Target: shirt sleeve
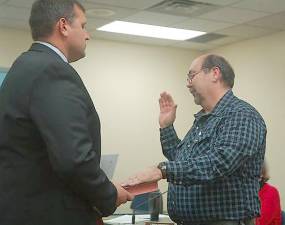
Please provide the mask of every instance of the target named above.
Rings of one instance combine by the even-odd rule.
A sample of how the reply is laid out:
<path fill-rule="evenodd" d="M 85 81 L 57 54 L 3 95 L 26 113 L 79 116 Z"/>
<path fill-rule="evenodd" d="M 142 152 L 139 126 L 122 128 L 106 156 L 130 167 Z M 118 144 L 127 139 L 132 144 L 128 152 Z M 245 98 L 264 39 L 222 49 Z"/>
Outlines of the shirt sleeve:
<path fill-rule="evenodd" d="M 160 139 L 163 153 L 166 158 L 171 161 L 172 160 L 174 160 L 176 155 L 176 148 L 178 144 L 179 144 L 181 140 L 179 139 L 173 126 L 174 125 L 171 125 L 165 128 L 161 129 L 160 130 Z"/>
<path fill-rule="evenodd" d="M 218 128 L 218 133 L 206 153 L 197 157 L 191 158 L 186 161 L 172 161 L 166 162 L 166 172 L 168 181 L 171 182 L 187 185 L 195 184 L 212 181 L 219 178 L 230 175 L 242 165 L 247 159 L 255 154 L 263 154 L 260 149 L 265 140 L 266 131 L 261 120 L 260 120 L 248 113 L 238 112 L 224 119 Z"/>
<path fill-rule="evenodd" d="M 77 80 L 69 74 L 67 76 L 62 68 L 54 68 L 51 66 L 43 75 L 34 82 L 33 90 L 31 94 L 30 103 L 30 111 L 31 117 L 39 131 L 46 145 L 48 157 L 53 170 L 66 185 L 83 199 L 88 202 L 98 210 L 96 211 L 104 215 L 108 215 L 114 212 L 116 208 L 115 204 L 117 196 L 117 192 L 115 187 L 109 180 L 100 168 L 98 149 L 94 149 L 93 142 L 90 132 L 88 114 L 92 113 L 90 103 L 83 88 L 79 84 Z"/>

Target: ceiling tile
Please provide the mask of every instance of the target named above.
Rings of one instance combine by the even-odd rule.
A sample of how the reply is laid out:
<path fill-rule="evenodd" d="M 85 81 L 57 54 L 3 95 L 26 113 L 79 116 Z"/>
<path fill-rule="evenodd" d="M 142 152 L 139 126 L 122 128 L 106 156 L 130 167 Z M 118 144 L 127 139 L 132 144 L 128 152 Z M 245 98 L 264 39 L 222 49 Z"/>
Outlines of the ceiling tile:
<path fill-rule="evenodd" d="M 96 3 L 100 3 L 108 5 L 115 6 L 123 7 L 137 9 L 145 9 L 150 7 L 156 4 L 157 4 L 163 0 L 85 0 L 85 2 Z"/>
<path fill-rule="evenodd" d="M 209 42 L 213 45 L 218 46 L 223 46 L 229 44 L 231 44 L 242 40 L 245 38 L 241 37 L 230 36 L 226 37 Z"/>
<path fill-rule="evenodd" d="M 173 40 L 162 39 L 154 38 L 142 37 L 138 37 L 136 36 L 135 38 L 130 41 L 130 42 L 142 44 L 155 45 L 162 46 L 166 46 L 171 45 L 175 43 L 177 43 L 177 41 Z"/>
<path fill-rule="evenodd" d="M 134 36 L 130 35 L 116 33 L 110 32 L 100 31 L 95 30 L 90 32 L 91 38 L 92 39 L 103 39 L 117 41 L 125 41 L 123 42 L 129 41 L 135 38 Z"/>
<path fill-rule="evenodd" d="M 25 1 L 21 0 L 8 0 L 6 4 L 7 5 L 18 7 L 22 7 L 26 8 L 31 9 L 31 7 L 33 3 L 36 0 L 23 0 Z"/>
<path fill-rule="evenodd" d="M 219 6 L 210 4 L 191 1 L 179 0 L 166 0 L 159 4 L 154 6 L 148 9 L 148 11 L 165 14 L 179 16 L 184 16 L 188 18 L 193 17 L 195 17 L 205 13 L 210 12 L 219 8 Z"/>
<path fill-rule="evenodd" d="M 233 4 L 234 3 L 242 1 L 243 0 L 198 0 L 198 2 L 209 3 L 209 4 L 220 5 L 224 6 Z"/>
<path fill-rule="evenodd" d="M 124 19 L 123 20 L 125 21 L 139 23 L 154 25 L 163 26 L 168 26 L 187 19 L 188 18 L 184 17 L 170 15 L 158 13 L 143 11 L 138 13 Z"/>
<path fill-rule="evenodd" d="M 284 30 L 285 28 L 285 12 L 281 13 L 272 15 L 259 19 L 252 21 L 251 20 L 248 24 L 261 27 L 273 29 L 279 29 Z"/>
<path fill-rule="evenodd" d="M 172 26 L 176 28 L 187 29 L 196 30 L 198 31 L 211 32 L 233 26 L 235 24 L 231 23 L 227 23 L 214 21 L 202 19 L 194 18 L 190 19 L 188 19 L 180 23 L 175 24 Z"/>
<path fill-rule="evenodd" d="M 6 0 L 0 0 L 0 4 L 3 4 L 1 3 L 6 2 Z"/>
<path fill-rule="evenodd" d="M 263 17 L 268 15 L 268 13 L 254 11 L 250 10 L 241 9 L 235 8 L 226 7 L 207 13 L 200 16 L 200 18 L 219 21 L 234 23 L 238 24 L 248 22 L 248 21 Z"/>
<path fill-rule="evenodd" d="M 179 42 L 172 45 L 170 46 L 175 47 L 184 48 L 196 50 L 201 51 L 209 50 L 215 48 L 215 46 L 210 44 L 205 44 L 195 43 L 187 41 L 182 41 L 184 42 Z"/>
<path fill-rule="evenodd" d="M 104 19 L 92 18 L 88 18 L 87 16 L 87 23 L 86 28 L 88 32 L 94 31 L 95 30 L 100 27 L 109 23 L 113 22 L 113 20 L 111 19 Z"/>
<path fill-rule="evenodd" d="M 285 12 L 279 11 L 285 11 L 285 0 L 196 0 L 199 2 L 217 5 L 215 10 L 203 14 L 199 14 L 199 17 L 184 17 L 180 14 L 176 15 L 165 14 L 146 10 L 151 7 L 163 1 L 164 0 L 78 0 L 86 7 L 88 20 L 87 29 L 91 34 L 92 38 L 96 38 L 135 43 L 161 45 L 168 45 L 185 48 L 201 50 L 211 49 L 218 46 L 236 42 L 245 39 L 266 35 L 279 30 L 285 30 Z M 173 26 L 178 28 L 199 30 L 211 33 L 211 32 L 224 34 L 231 36 L 212 41 L 206 44 L 195 43 L 186 41 L 182 42 L 178 42 L 170 40 L 148 38 L 122 34 L 97 31 L 96 28 L 116 20 L 125 20 L 129 21 L 164 26 Z M 28 22 L 31 6 L 34 0 L 0 0 L 0 26 L 29 30 Z M 113 11 L 115 14 L 108 16 L 100 16 L 92 14 L 88 15 L 88 9 L 105 9 Z M 279 12 L 274 16 L 269 14 Z M 242 23 L 244 25 L 237 25 Z"/>
<path fill-rule="evenodd" d="M 239 25 L 235 26 L 218 31 L 217 32 L 217 33 L 224 34 L 231 36 L 235 36 L 239 37 L 250 38 L 262 36 L 269 34 L 270 34 L 274 31 L 257 27 L 246 25 Z"/>
<path fill-rule="evenodd" d="M 90 32 L 92 39 L 103 39 L 107 40 L 118 41 L 134 43 L 157 45 L 163 46 L 168 45 L 170 45 L 175 43 L 178 41 L 163 39 L 153 38 L 143 37 L 131 35 L 114 33 L 110 32 L 98 31 L 94 31 Z"/>
<path fill-rule="evenodd" d="M 283 11 L 285 11 L 285 1 L 283 0 L 245 0 L 241 2 L 233 5 L 233 7 L 248 9 L 259 11 L 275 13 Z"/>
<path fill-rule="evenodd" d="M 98 18 L 103 19 L 116 20 L 127 17 L 136 13 L 138 11 L 134 9 L 129 9 L 120 7 L 116 7 L 108 5 L 100 4 L 85 3 L 83 4 L 86 10 L 86 13 L 87 17 L 92 18 Z M 99 9 L 108 10 L 114 13 L 110 15 L 105 17 L 106 16 L 99 16 L 95 13 L 96 14 L 91 13 L 93 12 L 92 9 L 96 9 L 97 10 Z"/>

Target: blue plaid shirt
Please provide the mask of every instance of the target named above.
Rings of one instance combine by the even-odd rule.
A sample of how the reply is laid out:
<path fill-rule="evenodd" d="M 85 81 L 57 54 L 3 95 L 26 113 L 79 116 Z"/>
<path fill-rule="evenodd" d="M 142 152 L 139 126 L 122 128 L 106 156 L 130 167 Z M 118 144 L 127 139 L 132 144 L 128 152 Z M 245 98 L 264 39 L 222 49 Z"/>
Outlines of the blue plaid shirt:
<path fill-rule="evenodd" d="M 202 221 L 235 220 L 258 217 L 260 208 L 258 195 L 259 185 L 259 178 L 265 152 L 266 138 L 266 125 L 260 114 L 250 105 L 234 96 L 230 89 L 222 98 L 215 107 L 211 113 L 205 114 L 201 111 L 195 115 L 195 120 L 193 126 L 182 141 L 178 137 L 172 125 L 161 130 L 161 141 L 163 152 L 166 157 L 169 161 L 165 161 L 167 181 L 169 182 L 168 195 L 168 211 L 171 218 L 176 222 L 182 222 L 186 223 Z"/>

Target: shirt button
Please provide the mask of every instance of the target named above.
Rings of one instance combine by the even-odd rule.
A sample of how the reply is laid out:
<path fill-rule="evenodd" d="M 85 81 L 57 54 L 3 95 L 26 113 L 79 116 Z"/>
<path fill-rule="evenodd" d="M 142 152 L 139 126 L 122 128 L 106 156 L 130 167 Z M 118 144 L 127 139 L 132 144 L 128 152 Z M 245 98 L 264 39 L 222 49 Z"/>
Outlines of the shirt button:
<path fill-rule="evenodd" d="M 200 137 L 202 133 L 202 132 L 200 130 L 199 135 Z"/>
<path fill-rule="evenodd" d="M 199 129 L 198 125 L 196 128 L 197 129 Z"/>
<path fill-rule="evenodd" d="M 187 146 L 189 149 L 190 145 L 190 144 L 188 144 Z"/>

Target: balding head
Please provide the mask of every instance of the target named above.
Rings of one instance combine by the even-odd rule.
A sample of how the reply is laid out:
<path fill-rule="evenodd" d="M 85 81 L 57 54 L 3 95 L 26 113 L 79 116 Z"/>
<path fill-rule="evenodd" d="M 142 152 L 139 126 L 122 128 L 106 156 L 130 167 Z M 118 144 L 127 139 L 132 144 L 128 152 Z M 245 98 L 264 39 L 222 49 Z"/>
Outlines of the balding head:
<path fill-rule="evenodd" d="M 234 85 L 235 74 L 232 67 L 224 57 L 218 55 L 212 54 L 208 54 L 200 56 L 195 60 L 202 62 L 201 63 L 201 68 L 207 69 L 209 70 L 215 67 L 218 67 L 220 70 L 222 77 L 223 80 L 226 86 L 232 88 Z"/>

